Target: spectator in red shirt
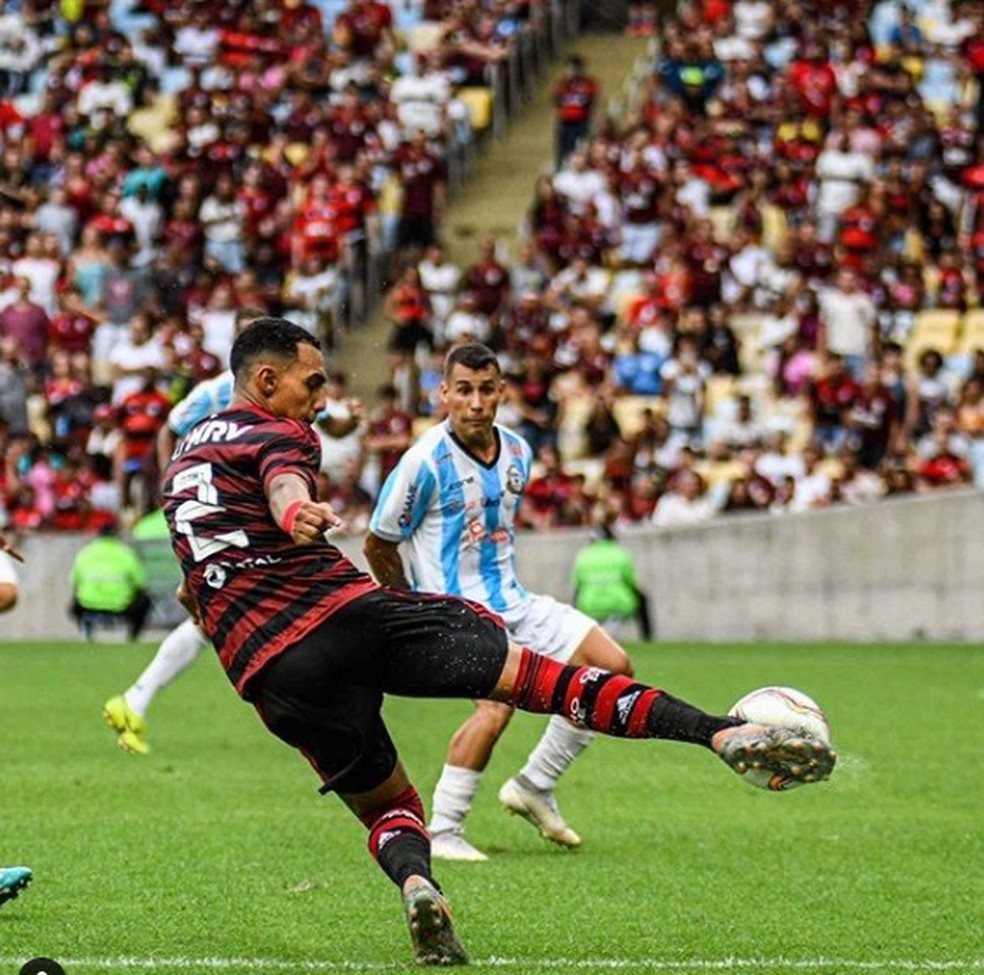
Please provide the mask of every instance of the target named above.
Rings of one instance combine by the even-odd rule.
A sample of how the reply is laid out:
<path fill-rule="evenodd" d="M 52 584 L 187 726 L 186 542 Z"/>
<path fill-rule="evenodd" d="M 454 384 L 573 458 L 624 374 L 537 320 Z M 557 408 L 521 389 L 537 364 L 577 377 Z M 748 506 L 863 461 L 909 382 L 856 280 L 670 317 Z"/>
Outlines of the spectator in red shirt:
<path fill-rule="evenodd" d="M 69 353 L 80 352 L 90 353 L 92 337 L 99 320 L 84 308 L 81 293 L 78 288 L 70 285 L 65 287 L 57 294 L 58 310 L 50 322 L 49 333 L 49 348 L 62 350 Z"/>
<path fill-rule="evenodd" d="M 157 483 L 156 472 L 152 469 L 155 459 L 154 443 L 171 407 L 168 398 L 156 389 L 154 371 L 148 371 L 143 388 L 127 396 L 119 406 L 121 438 L 114 461 L 114 477 L 118 486 L 122 507 L 133 507 L 138 500 L 133 491 L 134 483 L 138 478 L 141 482 L 140 507 L 142 513 L 147 513 L 153 505 L 153 486 Z"/>
<path fill-rule="evenodd" d="M 48 315 L 42 307 L 30 300 L 31 282 L 25 277 L 15 279 L 16 296 L 13 302 L 0 313 L 0 337 L 9 336 L 15 339 L 28 366 L 40 376 L 43 371 L 46 361 L 50 321 Z"/>
<path fill-rule="evenodd" d="M 577 55 L 571 55 L 566 61 L 566 74 L 554 90 L 554 102 L 556 109 L 556 169 L 560 169 L 567 157 L 590 132 L 593 109 L 599 94 L 598 82 L 586 73 L 584 59 Z"/>
<path fill-rule="evenodd" d="M 473 293 L 476 299 L 477 309 L 491 320 L 495 321 L 504 307 L 510 292 L 510 280 L 509 269 L 498 260 L 496 252 L 496 240 L 490 237 L 482 240 L 479 244 L 479 255 L 477 261 L 465 270 L 461 283 L 462 288 Z"/>
<path fill-rule="evenodd" d="M 399 406 L 399 394 L 395 386 L 386 383 L 377 390 L 378 404 L 370 419 L 369 427 L 363 441 L 363 447 L 375 459 L 375 469 L 372 473 L 372 479 L 377 487 L 382 485 L 389 474 L 396 466 L 400 458 L 413 441 L 413 416 Z"/>
<path fill-rule="evenodd" d="M 403 193 L 397 237 L 397 249 L 413 248 L 422 251 L 435 242 L 437 225 L 443 213 L 446 193 L 446 173 L 444 161 L 429 149 L 426 133 L 420 130 L 394 152 L 392 166 L 402 187 Z"/>
<path fill-rule="evenodd" d="M 350 0 L 348 6 L 335 19 L 332 31 L 332 39 L 340 49 L 351 54 L 356 60 L 373 58 L 379 54 L 381 48 L 392 49 L 393 42 L 392 29 L 393 21 L 392 12 L 388 4 L 374 0 Z"/>
<path fill-rule="evenodd" d="M 838 93 L 837 79 L 825 45 L 819 42 L 811 42 L 805 48 L 803 57 L 793 62 L 789 68 L 789 83 L 798 96 L 801 109 L 808 117 L 824 120 L 830 119 L 835 107 Z"/>
<path fill-rule="evenodd" d="M 849 417 L 862 397 L 862 388 L 848 371 L 842 357 L 828 352 L 824 370 L 813 384 L 811 400 L 812 406 L 815 439 L 818 444 L 833 453 L 839 451 L 847 438 Z"/>

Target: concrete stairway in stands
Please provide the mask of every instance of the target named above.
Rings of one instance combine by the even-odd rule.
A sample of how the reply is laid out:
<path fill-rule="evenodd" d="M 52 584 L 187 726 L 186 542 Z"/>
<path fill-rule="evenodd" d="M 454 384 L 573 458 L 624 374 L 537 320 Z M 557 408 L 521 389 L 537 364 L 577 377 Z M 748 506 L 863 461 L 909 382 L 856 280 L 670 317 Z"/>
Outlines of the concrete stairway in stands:
<path fill-rule="evenodd" d="M 446 213 L 443 236 L 453 260 L 465 267 L 474 260 L 479 240 L 490 233 L 499 239 L 507 254 L 513 255 L 537 176 L 552 169 L 554 118 L 550 93 L 564 66 L 559 60 L 551 65 L 548 79 L 509 124 L 502 139 L 484 143 L 463 188 Z M 602 91 L 599 107 L 601 113 L 621 98 L 624 83 L 639 58 L 646 54 L 647 42 L 614 33 L 597 32 L 567 41 L 565 52 L 583 55 L 589 72 L 599 80 Z M 351 393 L 361 397 L 370 408 L 376 387 L 387 378 L 385 345 L 389 329 L 378 309 L 366 327 L 347 333 L 332 362 L 348 374 Z"/>

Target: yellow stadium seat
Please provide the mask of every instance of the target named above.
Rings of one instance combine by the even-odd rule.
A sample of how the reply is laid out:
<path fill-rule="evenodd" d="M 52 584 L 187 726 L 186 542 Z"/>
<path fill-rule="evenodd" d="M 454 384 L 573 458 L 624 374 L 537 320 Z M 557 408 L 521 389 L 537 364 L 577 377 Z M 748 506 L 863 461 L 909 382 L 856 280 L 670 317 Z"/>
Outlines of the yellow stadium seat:
<path fill-rule="evenodd" d="M 708 378 L 705 388 L 705 415 L 714 415 L 724 402 L 735 398 L 737 394 L 737 382 L 736 377 L 725 374 L 714 374 Z"/>
<path fill-rule="evenodd" d="M 405 34 L 408 49 L 415 53 L 422 53 L 434 50 L 441 45 L 446 30 L 445 25 L 438 21 L 425 21 L 414 26 Z"/>
<path fill-rule="evenodd" d="M 914 319 L 910 339 L 918 341 L 930 341 L 935 342 L 942 346 L 941 351 L 952 350 L 955 346 L 961 323 L 961 313 L 954 309 L 927 309 L 918 312 Z"/>
<path fill-rule="evenodd" d="M 968 312 L 964 317 L 957 351 L 964 355 L 971 355 L 978 349 L 984 350 L 984 309 L 979 308 Z"/>
<path fill-rule="evenodd" d="M 488 87 L 462 87 L 458 93 L 458 97 L 468 106 L 472 128 L 477 131 L 482 131 L 490 127 L 493 121 L 494 99 L 493 89 Z"/>
<path fill-rule="evenodd" d="M 623 435 L 628 437 L 633 435 L 641 428 L 643 421 L 643 411 L 650 408 L 657 415 L 662 415 L 665 411 L 666 406 L 665 399 L 659 396 L 641 396 L 631 395 L 615 398 L 613 405 L 613 413 Z"/>

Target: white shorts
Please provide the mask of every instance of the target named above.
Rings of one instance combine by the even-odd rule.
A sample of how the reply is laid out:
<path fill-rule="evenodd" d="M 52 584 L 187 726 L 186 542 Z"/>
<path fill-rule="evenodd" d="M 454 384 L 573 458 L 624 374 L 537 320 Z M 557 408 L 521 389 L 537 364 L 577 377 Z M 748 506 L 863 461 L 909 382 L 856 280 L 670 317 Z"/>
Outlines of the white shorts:
<path fill-rule="evenodd" d="M 14 561 L 6 552 L 0 551 L 0 584 L 7 584 L 16 586 L 18 583 L 18 576 L 15 567 Z"/>
<path fill-rule="evenodd" d="M 593 627 L 597 625 L 595 621 L 577 609 L 546 595 L 530 595 L 524 603 L 504 617 L 508 633 L 513 642 L 520 644 L 562 663 L 566 663 Z"/>

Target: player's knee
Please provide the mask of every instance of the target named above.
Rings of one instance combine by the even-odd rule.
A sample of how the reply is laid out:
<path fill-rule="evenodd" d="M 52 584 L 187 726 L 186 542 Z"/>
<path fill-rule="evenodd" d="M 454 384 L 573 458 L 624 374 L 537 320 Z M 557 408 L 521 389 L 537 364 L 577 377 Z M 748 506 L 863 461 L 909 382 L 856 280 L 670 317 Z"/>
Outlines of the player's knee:
<path fill-rule="evenodd" d="M 16 605 L 18 598 L 18 590 L 16 586 L 8 583 L 0 583 L 0 613 L 12 610 Z"/>
<path fill-rule="evenodd" d="M 476 712 L 472 720 L 483 735 L 492 740 L 497 740 L 506 728 L 513 713 L 513 709 L 507 705 L 494 702 L 481 701 L 476 703 Z"/>
<path fill-rule="evenodd" d="M 626 652 L 600 627 L 595 627 L 570 660 L 572 665 L 597 667 L 614 673 L 630 677 L 634 676 L 632 661 Z"/>

